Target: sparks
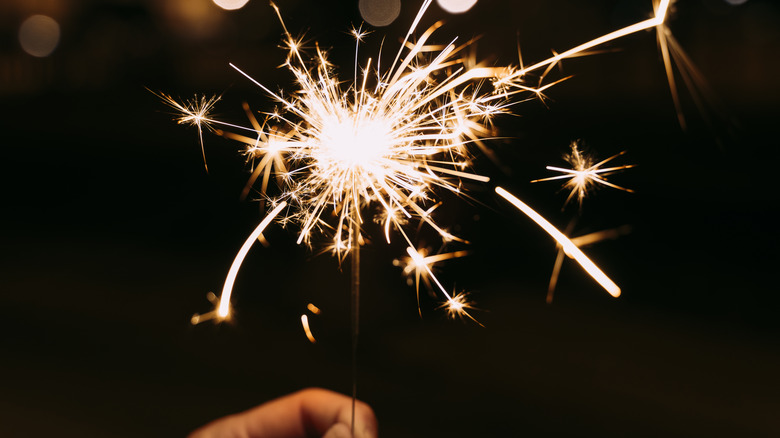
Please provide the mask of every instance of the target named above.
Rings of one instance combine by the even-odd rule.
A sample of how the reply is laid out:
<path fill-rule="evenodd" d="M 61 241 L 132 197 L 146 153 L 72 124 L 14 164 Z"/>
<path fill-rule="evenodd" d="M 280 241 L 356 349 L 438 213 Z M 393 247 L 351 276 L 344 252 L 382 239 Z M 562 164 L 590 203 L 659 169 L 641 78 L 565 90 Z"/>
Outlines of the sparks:
<path fill-rule="evenodd" d="M 407 277 L 409 284 L 414 283 L 416 290 L 418 305 L 418 311 L 421 317 L 422 313 L 420 306 L 420 285 L 421 279 L 429 291 L 436 291 L 432 284 L 433 280 L 439 287 L 440 285 L 433 275 L 431 267 L 434 264 L 443 261 L 468 255 L 470 251 L 464 250 L 447 253 L 441 253 L 428 256 L 427 254 L 428 250 L 424 248 L 416 250 L 411 247 L 407 248 L 408 257 L 394 260 L 393 264 L 402 267 L 403 273 Z M 452 297 L 448 301 L 452 301 Z"/>
<path fill-rule="evenodd" d="M 428 54 L 423 43 L 439 25 L 427 31 L 420 40 L 383 75 L 370 61 L 362 69 L 362 78 L 346 90 L 342 89 L 334 71 L 321 50 L 307 60 L 286 32 L 290 52 L 286 66 L 296 79 L 300 91 L 288 99 L 273 92 L 237 67 L 233 67 L 272 96 L 291 115 L 278 117 L 284 126 L 280 148 L 288 152 L 297 169 L 293 170 L 280 198 L 286 199 L 296 210 L 286 219 L 298 221 L 301 229 L 297 243 L 311 244 L 312 235 L 332 229 L 334 252 L 343 257 L 358 242 L 355 233 L 364 221 L 363 212 L 376 205 L 386 212 L 390 225 L 401 228 L 398 213 L 408 218 L 418 217 L 445 237 L 453 239 L 424 212 L 434 187 L 458 192 L 457 178 L 489 179 L 460 170 L 469 153 L 466 147 L 475 130 L 485 130 L 484 119 L 504 111 L 503 99 L 490 91 L 482 91 L 476 80 L 495 76 L 495 69 L 483 67 L 464 68 L 458 54 L 464 47 L 451 43 L 438 53 Z M 334 224 L 326 220 L 328 211 L 337 216 Z M 262 130 L 256 137 L 263 143 Z"/>
<path fill-rule="evenodd" d="M 218 134 L 245 144 L 255 169 L 241 197 L 246 196 L 262 175 L 258 192 L 262 198 L 270 197 L 269 184 L 274 174 L 279 190 L 272 202 L 286 203 L 289 207 L 284 215 L 275 214 L 283 224 L 296 223 L 301 228 L 297 241 L 311 246 L 314 238 L 329 234 L 330 242 L 325 245 L 341 259 L 361 245 L 361 228 L 368 217 L 382 217 L 388 242 L 393 230 L 398 231 L 410 249 L 414 249 L 413 238 L 404 227 L 413 219 L 434 229 L 445 242 L 466 240 L 452 234 L 434 220 L 432 213 L 436 188 L 460 194 L 460 179 L 488 182 L 488 177 L 469 173 L 470 145 L 492 135 L 491 121 L 494 116 L 507 111 L 508 99 L 514 93 L 498 92 L 483 82 L 497 76 L 504 68 L 486 67 L 469 61 L 462 53 L 469 43 L 458 45 L 454 42 L 441 46 L 430 46 L 425 43 L 442 23 L 433 25 L 413 44 L 403 43 L 393 64 L 385 72 L 370 58 L 356 73 L 355 82 L 345 89 L 332 65 L 318 46 L 310 57 L 287 31 L 278 8 L 274 7 L 283 26 L 288 54 L 285 66 L 296 80 L 298 91 L 285 97 L 271 90 L 235 65 L 234 69 L 261 88 L 283 109 L 261 123 L 247 110 L 252 127 L 231 126 L 244 134 L 219 130 Z M 419 268 L 426 282 L 431 281 L 446 299 L 452 299 L 427 266 Z M 228 302 L 234 273 L 232 267 L 220 303 Z M 263 234 L 259 231 L 247 241 L 234 265 L 237 269 L 248 245 Z M 368 34 L 359 28 L 352 31 L 357 45 Z M 409 33 L 414 33 L 418 19 L 431 2 L 426 1 Z"/>
<path fill-rule="evenodd" d="M 468 168 L 474 148 L 503 167 L 484 142 L 495 136 L 492 120 L 529 96 L 543 98 L 546 90 L 560 81 L 542 84 L 551 68 L 564 59 L 583 55 L 600 45 L 649 28 L 663 29 L 671 0 L 661 0 L 654 9 L 656 16 L 597 38 L 529 66 L 486 66 L 465 53 L 472 41 L 429 44 L 429 39 L 443 23 L 435 23 L 412 43 L 412 37 L 432 0 L 424 1 L 388 69 L 380 68 L 381 53 L 359 66 L 358 49 L 369 33 L 360 27 L 352 29 L 356 50 L 352 83 L 344 83 L 317 43 L 310 54 L 287 30 L 278 7 L 271 3 L 282 25 L 287 56 L 284 66 L 297 81 L 294 93 L 275 92 L 236 66 L 230 66 L 264 91 L 279 107 L 261 122 L 245 107 L 251 126 L 234 125 L 210 118 L 209 111 L 217 99 L 199 99 L 181 104 L 164 94 L 157 94 L 181 115 L 178 122 L 197 125 L 203 151 L 202 126 L 244 144 L 253 172 L 241 196 L 246 198 L 254 188 L 261 198 L 276 206 L 246 241 L 231 268 L 216 311 L 217 319 L 228 317 L 230 289 L 242 260 L 255 240 L 263 240 L 262 230 L 274 219 L 283 225 L 294 223 L 300 227 L 297 242 L 309 245 L 323 236 L 330 242 L 325 244 L 341 259 L 359 249 L 363 224 L 371 217 L 380 218 L 387 242 L 396 230 L 407 246 L 419 290 L 419 279 L 431 284 L 453 308 L 465 312 L 468 307 L 449 294 L 431 271 L 431 260 L 420 254 L 407 227 L 413 222 L 433 228 L 444 242 L 465 240 L 452 234 L 435 221 L 432 213 L 438 190 L 462 194 L 461 179 L 487 183 L 491 178 L 471 173 Z M 629 167 L 600 168 L 615 156 L 594 165 L 573 148 L 572 169 L 548 168 L 565 174 L 551 179 L 569 179 L 566 185 L 571 191 L 567 202 L 575 196 L 581 201 L 590 186 L 599 184 L 626 190 L 605 181 L 606 174 Z M 495 190 L 541 225 L 614 297 L 621 290 L 560 232 L 514 196 L 499 187 Z M 529 85 L 528 75 L 543 69 L 536 86 Z M 278 190 L 271 193 L 270 182 L 275 181 Z"/>
<path fill-rule="evenodd" d="M 453 319 L 457 319 L 466 317 L 470 319 L 474 322 L 484 327 L 485 326 L 472 317 L 467 310 L 476 310 L 472 303 L 468 298 L 468 292 L 461 292 L 459 293 L 453 293 L 450 298 L 439 306 L 440 309 L 445 309 L 449 318 Z"/>
<path fill-rule="evenodd" d="M 616 239 L 631 232 L 632 227 L 627 224 L 617 228 L 595 232 L 580 236 L 570 238 L 572 244 L 579 248 L 600 242 L 601 241 L 611 239 Z M 561 270 L 565 254 L 573 258 L 569 253 L 568 255 L 562 246 L 558 243 L 556 259 L 553 268 L 548 286 L 548 292 L 546 298 L 547 304 L 551 304 L 553 300 L 555 290 Z"/>
<path fill-rule="evenodd" d="M 563 157 L 573 167 L 570 169 L 552 166 L 547 166 L 547 169 L 563 173 L 562 175 L 535 180 L 531 183 L 546 181 L 568 179 L 563 187 L 571 190 L 564 204 L 566 205 L 576 196 L 581 208 L 584 199 L 590 191 L 601 185 L 629 192 L 634 192 L 630 189 L 622 187 L 607 181 L 606 176 L 636 166 L 632 165 L 625 165 L 613 167 L 601 167 L 605 164 L 624 154 L 625 150 L 595 164 L 593 157 L 582 151 L 577 141 L 571 143 L 571 152 Z"/>
<path fill-rule="evenodd" d="M 213 96 L 208 98 L 204 95 L 200 96 L 196 96 L 191 100 L 180 102 L 168 94 L 158 93 L 148 90 L 159 97 L 164 103 L 177 112 L 176 123 L 196 126 L 198 131 L 198 136 L 205 168 L 208 173 L 208 167 L 206 159 L 204 142 L 203 137 L 203 126 L 210 130 L 211 124 L 210 113 L 214 105 L 220 100 L 221 96 Z"/>
<path fill-rule="evenodd" d="M 516 197 L 501 187 L 496 187 L 495 192 L 516 207 L 530 218 L 555 239 L 562 247 L 566 254 L 575 259 L 585 271 L 605 289 L 608 293 L 614 297 L 620 296 L 621 292 L 620 288 L 600 269 L 567 237 L 549 222 L 526 204 Z"/>
<path fill-rule="evenodd" d="M 308 317 L 306 314 L 302 314 L 301 317 L 301 322 L 306 336 L 308 340 L 312 343 L 316 343 L 316 339 L 313 335 L 309 325 Z"/>

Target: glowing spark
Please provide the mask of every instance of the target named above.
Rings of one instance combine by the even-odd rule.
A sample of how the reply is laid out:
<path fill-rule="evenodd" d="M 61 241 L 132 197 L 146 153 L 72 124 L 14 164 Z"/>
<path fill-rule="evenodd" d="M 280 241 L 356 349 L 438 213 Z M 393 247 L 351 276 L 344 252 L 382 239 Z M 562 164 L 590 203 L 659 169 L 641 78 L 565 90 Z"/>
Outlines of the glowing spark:
<path fill-rule="evenodd" d="M 705 78 L 674 36 L 665 21 L 656 25 L 656 34 L 658 46 L 660 50 L 669 88 L 680 126 L 684 130 L 688 129 L 675 77 L 674 67 L 677 67 L 677 71 L 691 98 L 706 124 L 713 128 L 714 124 L 707 109 L 707 104 L 720 118 L 726 118 L 723 109 L 712 91 L 709 87 Z"/>
<path fill-rule="evenodd" d="M 176 121 L 180 124 L 186 124 L 196 126 L 198 131 L 199 141 L 205 168 L 208 173 L 208 166 L 206 161 L 204 141 L 203 140 L 203 126 L 210 127 L 209 123 L 210 121 L 209 114 L 215 104 L 220 100 L 220 96 L 213 96 L 209 98 L 205 96 L 196 96 L 192 99 L 181 103 L 177 101 L 171 96 L 163 93 L 158 93 L 148 90 L 160 98 L 163 102 L 176 111 L 179 115 Z"/>
<path fill-rule="evenodd" d="M 394 265 L 402 267 L 404 275 L 408 276 L 411 286 L 411 279 L 413 275 L 415 285 L 418 304 L 418 311 L 422 317 L 422 312 L 420 308 L 420 281 L 422 280 L 429 290 L 433 290 L 431 283 L 431 278 L 432 274 L 431 265 L 443 261 L 468 255 L 470 252 L 466 250 L 440 254 L 435 254 L 431 256 L 427 256 L 427 249 L 419 249 L 415 250 L 413 247 L 408 247 L 407 252 L 409 256 L 399 260 L 399 259 L 394 260 Z"/>
<path fill-rule="evenodd" d="M 191 322 L 194 324 L 210 319 L 224 320 L 229 317 L 230 309 L 230 299 L 235 278 L 244 259 L 252 245 L 270 223 L 286 206 L 286 202 L 282 201 L 265 217 L 250 235 L 240 249 L 235 258 L 230 268 L 223 287 L 222 293 L 214 311 L 204 315 L 194 315 Z"/>
<path fill-rule="evenodd" d="M 206 296 L 207 300 L 215 307 L 212 311 L 202 314 L 194 314 L 191 318 L 191 324 L 196 325 L 201 322 L 209 320 L 216 319 L 222 321 L 228 319 L 230 315 L 228 313 L 228 317 L 222 318 L 218 316 L 217 311 L 217 307 L 219 304 L 219 300 L 213 292 L 208 292 Z"/>
<path fill-rule="evenodd" d="M 311 343 L 316 343 L 316 340 L 313 335 L 310 329 L 308 318 L 306 314 L 302 314 L 301 317 L 302 326 L 303 326 L 305 333 L 307 337 Z"/>
<path fill-rule="evenodd" d="M 232 293 L 232 288 L 239 269 L 246 255 L 254 242 L 271 222 L 286 206 L 286 201 L 281 201 L 260 223 L 247 239 L 237 254 L 232 264 L 225 281 L 218 309 L 218 316 L 223 318 L 228 316 L 229 308 L 230 297 Z"/>
<path fill-rule="evenodd" d="M 563 248 L 567 255 L 575 259 L 591 277 L 595 279 L 607 292 L 614 297 L 618 297 L 621 292 L 619 287 L 608 277 L 575 245 L 566 236 L 540 215 L 516 197 L 501 187 L 496 187 L 494 191 L 501 196 L 529 217 L 556 240 Z"/>
<path fill-rule="evenodd" d="M 563 173 L 563 175 L 535 180 L 530 182 L 537 182 L 564 179 L 569 179 L 564 185 L 564 188 L 570 189 L 570 193 L 565 202 L 564 205 L 568 204 L 576 194 L 580 206 L 589 191 L 600 185 L 606 186 L 629 192 L 633 192 L 632 190 L 616 185 L 607 181 L 606 176 L 622 170 L 634 167 L 634 165 L 627 165 L 605 168 L 601 166 L 626 153 L 624 151 L 614 155 L 604 160 L 594 164 L 592 157 L 586 154 L 579 149 L 578 142 L 572 142 L 571 147 L 571 153 L 564 156 L 564 158 L 572 167 L 572 169 L 563 168 L 551 166 L 547 166 L 547 169 Z"/>
<path fill-rule="evenodd" d="M 322 312 L 321 311 L 318 307 L 311 303 L 310 303 L 308 304 L 307 305 L 307 309 L 313 313 L 318 315 Z"/>
<path fill-rule="evenodd" d="M 580 248 L 608 239 L 616 239 L 621 236 L 630 233 L 632 228 L 629 224 L 617 228 L 590 233 L 582 236 L 574 237 L 570 239 L 573 244 Z M 548 287 L 548 292 L 546 298 L 546 303 L 551 304 L 564 259 L 564 255 L 568 255 L 560 245 L 556 245 L 558 250 L 550 280 Z"/>
<path fill-rule="evenodd" d="M 463 292 L 454 294 L 445 302 L 438 307 L 446 310 L 449 318 L 454 319 L 466 317 L 484 327 L 481 323 L 472 317 L 466 310 L 475 310 L 472 302 L 467 298 L 469 293 Z"/>
<path fill-rule="evenodd" d="M 661 0 L 656 8 L 654 17 L 626 27 L 594 39 L 542 61 L 527 67 L 520 68 L 502 79 L 505 84 L 511 85 L 517 87 L 522 87 L 522 78 L 528 73 L 539 69 L 543 67 L 552 66 L 565 59 L 580 55 L 588 50 L 600 45 L 626 36 L 637 32 L 659 26 L 665 22 L 668 10 L 671 0 Z"/>
<path fill-rule="evenodd" d="M 629 225 L 625 225 L 612 229 L 599 231 L 576 237 L 571 238 L 572 243 L 579 247 L 587 246 L 598 242 L 610 239 L 616 239 L 631 232 L 633 228 Z"/>

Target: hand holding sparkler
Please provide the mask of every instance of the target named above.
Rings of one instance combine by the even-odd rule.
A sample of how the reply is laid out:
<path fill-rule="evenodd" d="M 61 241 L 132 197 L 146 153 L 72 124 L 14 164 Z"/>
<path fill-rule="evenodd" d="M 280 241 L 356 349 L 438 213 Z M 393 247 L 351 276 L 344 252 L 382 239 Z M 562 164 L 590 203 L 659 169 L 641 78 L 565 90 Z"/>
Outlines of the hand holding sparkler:
<path fill-rule="evenodd" d="M 247 411 L 221 418 L 210 423 L 190 434 L 188 438 L 214 438 L 239 436 L 249 438 L 297 438 L 302 437 L 321 438 L 375 438 L 377 434 L 377 421 L 372 409 L 366 403 L 358 402 L 356 408 L 354 430 L 350 433 L 350 420 L 352 413 L 352 399 L 341 394 L 322 389 L 308 388 L 263 404 Z"/>
<path fill-rule="evenodd" d="M 387 241 L 393 229 L 401 236 L 407 247 L 418 293 L 421 279 L 447 301 L 441 307 L 451 316 L 465 316 L 477 322 L 468 312 L 472 308 L 466 293 L 448 293 L 429 266 L 438 260 L 420 253 L 404 225 L 414 220 L 435 230 L 443 242 L 462 241 L 437 223 L 431 214 L 438 190 L 461 195 L 463 178 L 486 183 L 491 179 L 468 171 L 474 147 L 492 158 L 483 141 L 496 137 L 491 122 L 496 115 L 510 113 L 510 107 L 530 93 L 542 98 L 545 90 L 558 82 L 542 83 L 550 69 L 561 60 L 581 55 L 594 47 L 646 29 L 663 27 L 671 0 L 661 0 L 656 4 L 654 17 L 609 33 L 527 67 L 498 67 L 474 62 L 463 54 L 472 42 L 432 45 L 427 42 L 442 23 L 431 25 L 416 41 L 410 40 L 432 0 L 424 0 L 391 65 L 380 68 L 381 53 L 359 66 L 358 44 L 366 34 L 360 29 L 352 30 L 356 41 L 354 76 L 352 82 L 339 81 L 336 69 L 318 45 L 308 55 L 299 40 L 293 38 L 285 26 L 278 8 L 272 3 L 282 25 L 288 53 L 284 66 L 296 80 L 295 93 L 274 92 L 231 63 L 235 70 L 258 86 L 280 107 L 260 123 L 245 105 L 252 127 L 235 125 L 209 118 L 208 111 L 215 101 L 203 98 L 182 104 L 163 94 L 158 95 L 179 113 L 179 122 L 197 126 L 203 153 L 202 128 L 211 128 L 218 134 L 244 143 L 255 170 L 241 197 L 245 198 L 259 179 L 261 199 L 270 201 L 272 209 L 244 243 L 229 272 L 214 311 L 193 317 L 193 324 L 209 319 L 220 321 L 229 317 L 231 288 L 246 253 L 272 221 L 297 223 L 301 228 L 297 241 L 311 246 L 313 238 L 327 236 L 329 249 L 342 260 L 350 255 L 352 283 L 353 380 L 355 371 L 360 283 L 360 247 L 365 242 L 363 225 L 371 216 L 382 217 Z M 345 426 L 351 408 L 352 432 L 375 437 L 375 421 L 369 408 L 361 404 L 356 414 L 355 380 L 352 399 L 340 398 L 331 393 L 304 391 L 217 422 L 197 432 L 193 437 L 230 436 L 307 436 L 312 432 L 332 437 L 351 436 Z M 499 186 L 494 191 L 537 223 L 613 297 L 620 296 L 621 290 L 570 239 L 518 198 Z M 627 190 L 605 181 L 608 174 L 630 166 L 601 168 L 615 156 L 594 165 L 575 153 L 572 169 L 550 168 L 564 174 L 546 179 L 568 179 L 567 188 L 581 201 L 589 186 L 602 185 Z M 298 423 L 279 424 L 289 412 L 299 412 Z M 539 74 L 538 86 L 529 86 L 530 74 Z M 271 179 L 276 179 L 278 192 L 267 193 Z M 213 124 L 244 133 L 216 130 Z M 457 257 L 465 252 L 460 251 L 439 257 Z M 361 424 L 361 415 L 372 421 Z"/>

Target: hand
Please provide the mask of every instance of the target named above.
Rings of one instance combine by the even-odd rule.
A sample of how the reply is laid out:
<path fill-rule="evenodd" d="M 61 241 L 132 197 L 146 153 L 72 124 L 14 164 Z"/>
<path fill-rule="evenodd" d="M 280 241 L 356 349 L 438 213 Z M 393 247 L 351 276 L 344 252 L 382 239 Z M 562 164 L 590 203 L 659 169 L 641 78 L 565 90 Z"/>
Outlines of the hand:
<path fill-rule="evenodd" d="M 189 438 L 373 438 L 377 438 L 377 422 L 372 409 L 365 403 L 357 401 L 355 412 L 355 433 L 353 437 L 350 429 L 352 414 L 352 399 L 344 395 L 323 389 L 309 388 L 268 402 L 244 412 L 221 418 L 210 423 L 190 434 Z"/>

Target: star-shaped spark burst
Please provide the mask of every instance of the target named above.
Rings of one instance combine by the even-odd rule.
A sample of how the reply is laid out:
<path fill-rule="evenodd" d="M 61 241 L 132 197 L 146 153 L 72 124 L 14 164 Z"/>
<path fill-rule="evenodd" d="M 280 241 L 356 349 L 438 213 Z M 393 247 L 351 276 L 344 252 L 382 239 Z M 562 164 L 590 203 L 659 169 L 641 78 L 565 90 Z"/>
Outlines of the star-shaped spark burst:
<path fill-rule="evenodd" d="M 562 173 L 561 175 L 531 181 L 532 183 L 546 181 L 568 179 L 562 188 L 571 190 L 565 201 L 564 206 L 576 197 L 580 206 L 589 192 L 600 186 L 605 186 L 633 193 L 633 190 L 619 186 L 608 181 L 606 177 L 617 172 L 636 166 L 634 165 L 626 165 L 611 167 L 602 167 L 607 163 L 624 154 L 625 150 L 597 163 L 593 157 L 581 150 L 580 142 L 576 141 L 571 143 L 571 151 L 563 157 L 572 167 L 570 169 L 553 166 L 546 166 L 548 170 L 556 171 Z"/>
<path fill-rule="evenodd" d="M 454 319 L 461 319 L 465 317 L 469 318 L 474 322 L 484 327 L 485 326 L 472 317 L 468 312 L 468 310 L 478 310 L 473 306 L 473 302 L 468 299 L 469 293 L 465 292 L 454 293 L 453 291 L 452 297 L 438 307 L 441 309 L 445 309 L 449 318 Z"/>
<path fill-rule="evenodd" d="M 167 105 L 177 112 L 176 122 L 181 124 L 197 126 L 198 136 L 205 168 L 208 173 L 208 167 L 206 159 L 203 137 L 203 126 L 210 130 L 210 121 L 211 123 L 210 113 L 215 104 L 220 100 L 221 96 L 206 97 L 205 95 L 200 96 L 196 96 L 192 99 L 186 101 L 180 102 L 175 99 L 171 96 L 163 93 L 159 93 L 149 90 L 156 95 Z"/>
<path fill-rule="evenodd" d="M 416 290 L 418 305 L 418 311 L 422 317 L 422 312 L 420 306 L 420 285 L 421 281 L 426 286 L 429 291 L 444 291 L 443 287 L 432 271 L 432 266 L 436 263 L 451 259 L 462 257 L 468 255 L 470 251 L 464 250 L 447 253 L 443 253 L 428 255 L 428 250 L 424 248 L 418 249 L 407 247 L 408 256 L 401 259 L 397 259 L 393 261 L 394 265 L 402 267 L 403 273 L 407 278 L 410 285 L 414 283 Z M 454 304 L 455 297 L 445 293 L 447 300 L 443 305 L 446 306 L 450 303 L 454 305 L 449 309 L 459 309 L 463 313 L 470 307 L 459 306 Z M 432 284 L 436 285 L 435 289 Z M 469 318 L 473 319 L 469 314 Z"/>

